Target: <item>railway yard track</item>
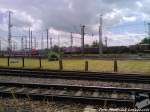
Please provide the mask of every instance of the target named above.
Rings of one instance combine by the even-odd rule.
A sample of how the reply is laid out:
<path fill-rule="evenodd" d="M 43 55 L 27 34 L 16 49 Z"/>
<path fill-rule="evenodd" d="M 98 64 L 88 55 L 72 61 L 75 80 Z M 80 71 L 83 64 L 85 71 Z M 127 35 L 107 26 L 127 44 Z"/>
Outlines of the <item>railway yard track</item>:
<path fill-rule="evenodd" d="M 52 85 L 47 84 L 31 83 L 18 83 L 4 82 L 0 82 L 0 95 L 6 97 L 13 95 L 15 95 L 18 97 L 30 97 L 33 99 L 43 99 L 45 98 L 51 100 L 70 100 L 82 102 L 87 103 L 96 103 L 104 101 L 106 101 L 109 103 L 114 103 L 120 105 L 120 102 L 122 105 L 134 106 L 135 100 L 136 99 L 135 97 L 136 95 L 141 93 L 148 94 L 150 93 L 150 90 L 140 89 L 121 88 L 117 88 L 107 87 L 108 88 L 102 87 L 76 86 L 62 85 L 58 85 L 50 84 Z"/>
<path fill-rule="evenodd" d="M 149 75 L 139 74 L 128 74 L 118 73 L 114 73 L 92 72 L 88 72 L 66 71 L 47 70 L 35 69 L 27 69 L 11 68 L 0 68 L 0 75 L 9 76 L 15 76 L 28 77 L 45 78 L 59 78 L 70 79 L 87 80 L 103 80 L 118 81 L 131 82 L 135 82 L 150 83 L 150 77 Z"/>
<path fill-rule="evenodd" d="M 122 107 L 122 106 L 131 108 L 135 108 L 136 106 L 136 102 L 143 98 L 142 96 L 150 98 L 150 76 L 139 74 L 131 74 L 109 73 L 87 72 L 65 71 L 57 71 L 43 70 L 37 69 L 37 70 L 13 68 L 0 68 L 0 96 L 5 97 L 11 97 L 13 96 L 21 98 L 27 98 L 29 97 L 33 99 L 38 100 L 47 99 L 51 101 L 65 101 L 82 102 L 86 104 L 102 104 L 106 103 L 107 105 L 111 104 L 115 104 L 118 107 Z M 107 85 L 103 85 L 104 82 L 110 83 L 112 82 L 115 83 L 110 86 Z M 138 86 L 138 84 L 145 85 L 144 87 Z M 135 85 L 133 86 L 129 86 L 131 83 Z M 121 84 L 125 82 L 125 85 Z M 63 83 L 58 83 L 58 82 L 62 82 Z M 30 82 L 25 82 L 28 81 Z"/>

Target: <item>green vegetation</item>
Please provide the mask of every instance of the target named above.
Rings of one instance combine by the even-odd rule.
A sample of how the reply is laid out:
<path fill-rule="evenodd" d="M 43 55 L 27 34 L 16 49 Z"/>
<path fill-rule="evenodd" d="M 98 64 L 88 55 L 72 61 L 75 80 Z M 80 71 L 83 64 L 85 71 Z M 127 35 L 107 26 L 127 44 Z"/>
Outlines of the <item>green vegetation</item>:
<path fill-rule="evenodd" d="M 119 72 L 142 73 L 150 74 L 150 60 L 125 60 L 121 61 L 122 60 L 118 61 L 118 66 Z M 86 61 L 90 62 L 89 63 L 89 71 L 93 71 L 108 72 L 113 72 L 113 61 L 111 60 L 90 60 L 90 59 Z M 76 59 L 69 59 L 71 60 L 66 59 L 64 60 L 63 61 L 64 70 L 78 70 L 82 71 L 84 70 L 85 62 L 86 60 Z M 48 61 L 48 59 L 42 59 L 42 68 L 45 69 L 50 69 L 55 70 L 59 69 L 59 62 L 57 61 Z M 26 58 L 25 61 L 25 67 L 28 68 L 39 68 L 39 60 L 37 59 L 32 59 Z M 10 67 L 22 67 L 22 62 L 21 58 L 11 58 L 10 61 Z M 0 58 L 0 66 L 7 66 L 7 58 Z"/>
<path fill-rule="evenodd" d="M 58 53 L 51 51 L 49 52 L 48 53 L 48 60 L 50 61 L 54 61 L 59 60 L 60 56 Z"/>
<path fill-rule="evenodd" d="M 150 38 L 146 37 L 148 38 L 144 38 L 141 42 L 141 44 L 150 44 Z"/>

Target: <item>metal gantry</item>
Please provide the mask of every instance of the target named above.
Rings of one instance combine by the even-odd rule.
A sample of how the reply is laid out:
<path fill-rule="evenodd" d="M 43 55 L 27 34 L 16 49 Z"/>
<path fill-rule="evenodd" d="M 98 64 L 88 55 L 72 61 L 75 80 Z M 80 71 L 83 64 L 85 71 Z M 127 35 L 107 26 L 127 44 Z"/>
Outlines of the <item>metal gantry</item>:
<path fill-rule="evenodd" d="M 103 28 L 102 30 L 103 22 L 103 15 L 100 15 L 100 20 L 99 33 L 99 55 L 100 57 L 103 53 L 103 45 L 102 38 L 103 34 L 102 36 L 103 31 L 102 33 Z"/>
<path fill-rule="evenodd" d="M 11 52 L 12 48 L 12 39 L 11 30 L 12 26 L 11 17 L 12 12 L 10 10 L 8 13 L 8 50 L 7 48 L 8 52 Z"/>

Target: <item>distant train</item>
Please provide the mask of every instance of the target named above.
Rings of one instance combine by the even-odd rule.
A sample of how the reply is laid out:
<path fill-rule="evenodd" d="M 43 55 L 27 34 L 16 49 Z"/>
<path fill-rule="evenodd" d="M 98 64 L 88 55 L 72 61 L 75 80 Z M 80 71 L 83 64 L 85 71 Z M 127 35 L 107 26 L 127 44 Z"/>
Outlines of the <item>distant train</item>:
<path fill-rule="evenodd" d="M 34 49 L 30 50 L 26 50 L 22 51 L 13 51 L 11 54 L 15 56 L 34 56 L 38 55 L 38 50 Z"/>
<path fill-rule="evenodd" d="M 10 52 L 6 51 L 2 51 L 1 54 L 3 56 L 38 56 L 39 55 L 38 50 L 34 49 L 30 50 L 24 50 L 20 51 L 22 50 L 16 51 L 12 51 Z"/>
<path fill-rule="evenodd" d="M 137 44 L 139 45 L 125 46 L 117 46 L 105 47 L 104 45 L 103 50 L 103 52 L 106 53 L 137 53 L 139 52 L 150 53 L 150 45 L 148 44 Z M 69 47 L 65 47 L 67 48 L 63 48 L 63 52 L 67 54 L 72 53 L 81 53 L 82 51 L 83 50 L 79 47 L 71 47 L 73 48 Z M 98 47 L 85 47 L 84 49 L 84 53 L 86 53 L 95 54 L 99 52 L 99 51 Z"/>
<path fill-rule="evenodd" d="M 125 46 L 117 46 L 107 47 L 103 47 L 103 52 L 106 53 L 136 53 L 143 52 L 150 53 L 150 46 L 148 45 L 143 44 L 141 45 Z M 43 56 L 43 57 L 47 56 L 48 50 L 38 50 L 34 49 L 30 50 L 28 49 L 24 49 L 26 50 L 13 51 L 9 52 L 5 51 L 1 51 L 1 55 L 6 56 L 10 55 L 13 56 Z M 63 47 L 62 49 L 61 47 L 61 52 L 63 52 L 65 54 L 78 54 L 82 53 L 82 49 L 79 47 Z M 84 53 L 87 54 L 97 54 L 99 51 L 98 47 L 85 47 L 84 49 Z M 59 52 L 59 50 L 57 49 L 51 49 L 55 52 Z"/>

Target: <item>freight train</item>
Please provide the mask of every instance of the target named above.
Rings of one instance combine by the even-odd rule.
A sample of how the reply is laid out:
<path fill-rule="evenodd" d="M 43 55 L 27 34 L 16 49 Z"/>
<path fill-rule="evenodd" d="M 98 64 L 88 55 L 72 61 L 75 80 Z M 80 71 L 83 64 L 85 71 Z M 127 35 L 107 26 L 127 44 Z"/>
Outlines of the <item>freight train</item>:
<path fill-rule="evenodd" d="M 135 45 L 133 46 L 128 46 L 130 47 L 124 46 L 119 46 L 107 47 L 103 47 L 103 52 L 105 53 L 109 53 L 107 54 L 112 53 L 110 54 L 115 53 L 119 54 L 122 53 L 140 53 L 138 52 L 150 53 L 150 50 L 148 45 L 146 46 L 145 44 L 144 46 L 142 45 L 138 46 L 140 45 Z M 6 56 L 10 55 L 13 56 L 47 56 L 48 50 L 38 50 L 34 49 L 30 50 L 26 49 L 27 50 L 14 51 L 10 52 L 4 51 L 1 52 L 1 55 Z M 65 48 L 61 48 L 61 52 L 63 52 L 65 54 L 80 54 L 80 53 L 84 52 L 86 54 L 98 54 L 98 50 L 99 51 L 97 47 L 86 47 L 85 46 L 84 51 L 81 51 L 83 50 L 79 47 L 63 47 Z M 52 49 L 53 51 L 58 52 L 59 52 L 59 50 L 53 49 Z"/>
<path fill-rule="evenodd" d="M 30 50 L 25 50 L 11 51 L 7 52 L 9 51 L 1 51 L 1 56 L 35 56 L 39 55 L 38 50 L 34 49 Z"/>

